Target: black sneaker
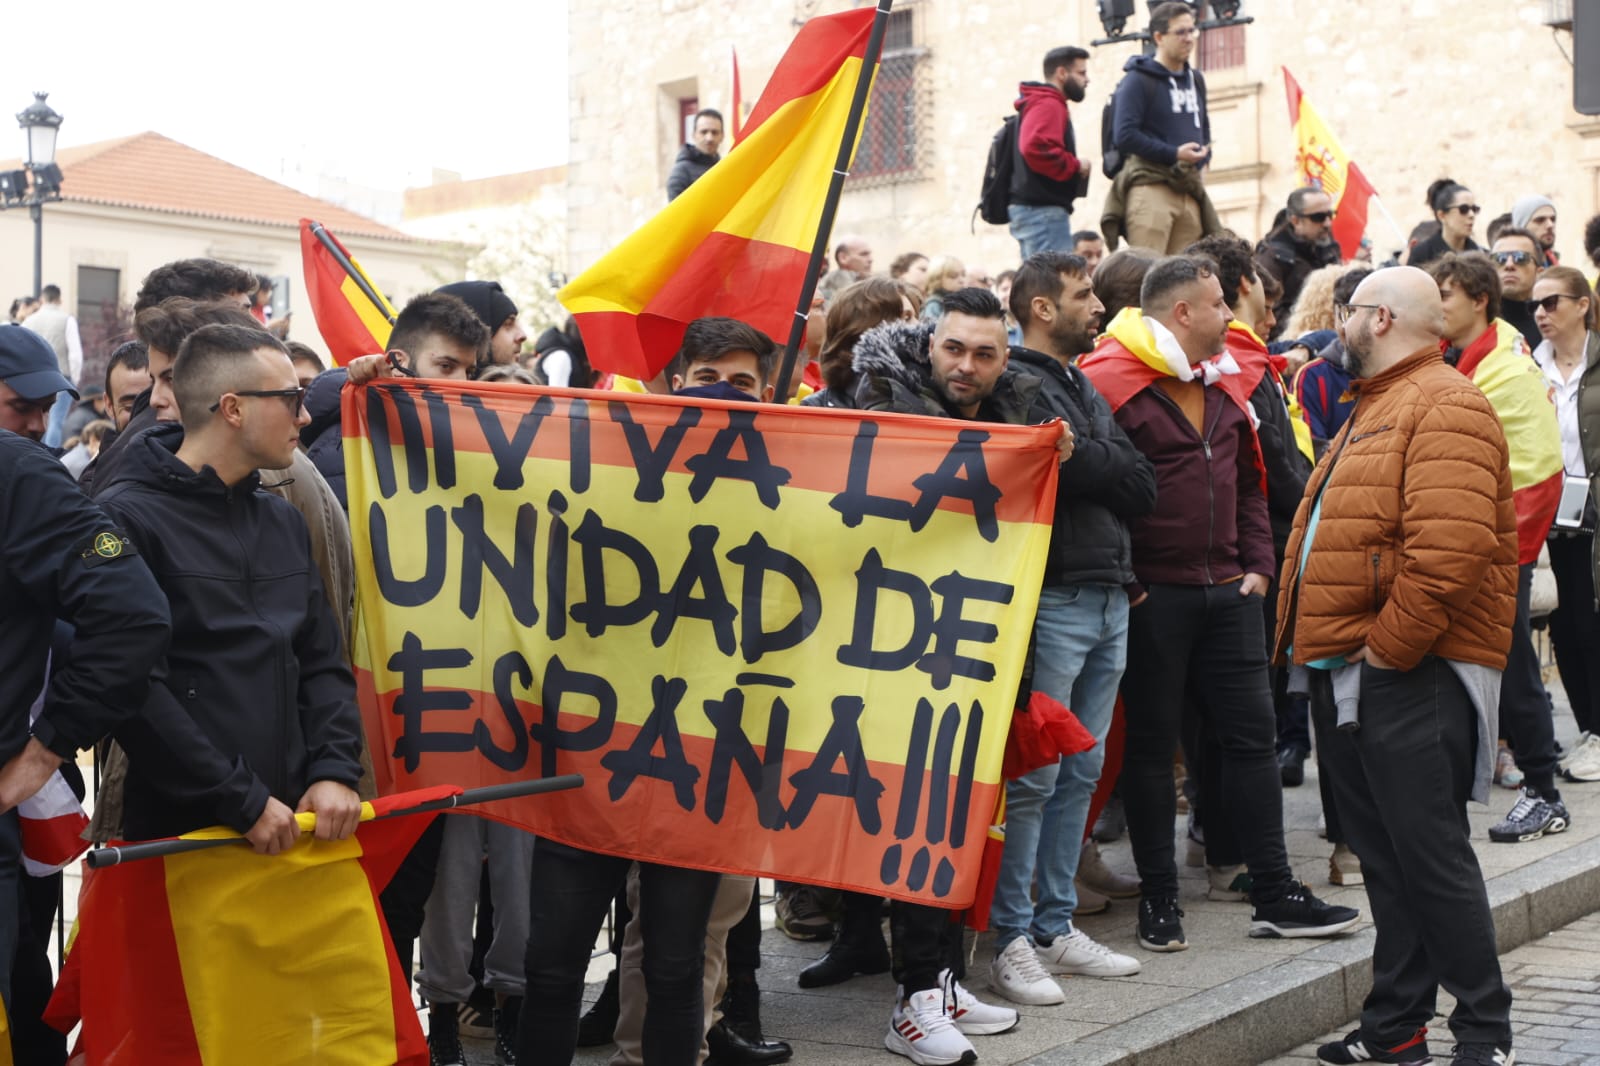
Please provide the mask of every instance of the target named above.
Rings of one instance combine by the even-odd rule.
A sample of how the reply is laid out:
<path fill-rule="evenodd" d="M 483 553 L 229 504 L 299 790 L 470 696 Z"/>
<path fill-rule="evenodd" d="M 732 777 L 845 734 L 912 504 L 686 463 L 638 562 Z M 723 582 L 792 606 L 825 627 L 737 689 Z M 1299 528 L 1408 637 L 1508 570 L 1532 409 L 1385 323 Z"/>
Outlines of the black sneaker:
<path fill-rule="evenodd" d="M 508 996 L 503 1005 L 493 1008 L 493 1019 L 495 1046 L 495 1066 L 515 1066 L 518 1041 L 519 1022 L 523 1001 L 522 997 L 514 997 Z"/>
<path fill-rule="evenodd" d="M 1255 903 L 1249 935 L 1255 938 L 1331 937 L 1347 930 L 1360 920 L 1361 912 L 1354 908 L 1327 904 L 1316 897 L 1304 883 L 1296 882 L 1282 897 L 1270 903 Z"/>
<path fill-rule="evenodd" d="M 1363 1038 L 1360 1029 L 1351 1032 L 1344 1040 L 1324 1044 L 1317 1049 L 1317 1061 L 1336 1064 L 1376 1063 L 1397 1064 L 1401 1066 L 1425 1066 L 1433 1061 L 1426 1040 L 1427 1031 L 1425 1027 L 1419 1029 L 1411 1038 L 1393 1046 L 1385 1047 L 1374 1041 Z"/>
<path fill-rule="evenodd" d="M 458 1003 L 429 1004 L 429 1030 L 427 1036 L 430 1066 L 465 1066 L 465 1055 L 459 1038 L 458 1017 Z"/>
<path fill-rule="evenodd" d="M 1278 762 L 1280 769 L 1281 782 L 1284 787 L 1298 787 L 1304 784 L 1305 776 L 1304 765 L 1308 753 L 1297 746 L 1288 746 L 1278 753 Z"/>
<path fill-rule="evenodd" d="M 1454 1047 L 1451 1066 L 1514 1066 L 1515 1060 L 1514 1052 L 1509 1048 L 1501 1048 L 1493 1044 L 1474 1044 L 1459 1044 Z"/>
<path fill-rule="evenodd" d="M 1173 952 L 1186 950 L 1187 944 L 1180 920 L 1185 912 L 1178 907 L 1176 895 L 1141 898 L 1138 919 L 1138 937 L 1141 945 L 1150 950 L 1160 952 Z"/>
<path fill-rule="evenodd" d="M 1568 811 L 1560 800 L 1546 800 L 1533 786 L 1525 786 L 1516 802 L 1504 820 L 1489 830 L 1490 839 L 1495 842 L 1512 843 L 1536 840 L 1544 835 L 1563 832 L 1571 825 Z"/>

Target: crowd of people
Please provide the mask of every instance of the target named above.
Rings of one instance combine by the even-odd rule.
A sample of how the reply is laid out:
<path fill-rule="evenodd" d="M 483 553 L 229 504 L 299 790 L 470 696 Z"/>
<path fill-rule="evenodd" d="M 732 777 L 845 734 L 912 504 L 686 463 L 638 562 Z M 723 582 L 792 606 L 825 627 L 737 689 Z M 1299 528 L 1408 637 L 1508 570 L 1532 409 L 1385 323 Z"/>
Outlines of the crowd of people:
<path fill-rule="evenodd" d="M 1318 1050 L 1321 1062 L 1425 1063 L 1437 989 L 1453 994 L 1453 1063 L 1511 1063 L 1510 1003 L 1464 809 L 1499 783 L 1517 796 L 1489 838 L 1514 845 L 1570 826 L 1560 784 L 1600 782 L 1600 671 L 1593 478 L 1600 450 L 1600 336 L 1592 278 L 1556 259 L 1556 204 L 1526 195 L 1475 242 L 1476 198 L 1450 178 L 1428 189 L 1428 219 L 1388 264 L 1348 259 L 1331 235 L 1336 205 L 1321 188 L 1297 188 L 1259 243 L 1223 229 L 1203 189 L 1210 130 L 1190 8 L 1166 3 L 1152 13 L 1153 56 L 1132 58 L 1114 95 L 1113 188 L 1101 229 L 1073 229 L 1071 211 L 1093 167 L 1077 155 L 1069 106 L 1086 97 L 1085 51 L 1058 47 L 1020 92 L 1008 215 L 1018 263 L 994 275 L 951 256 L 900 250 L 881 274 L 867 238 L 837 238 L 789 396 L 775 396 L 781 351 L 769 336 L 732 318 L 691 321 L 668 370 L 649 382 L 598 372 L 571 317 L 529 341 L 512 298 L 493 280 L 459 281 L 405 303 L 385 351 L 333 368 L 266 318 L 263 279 L 213 259 L 170 262 L 142 279 L 132 337 L 109 351 L 103 381 L 80 381 L 84 346 L 55 286 L 14 304 L 0 337 L 0 671 L 0 915 L 0 979 L 18 1062 L 65 1063 L 65 1040 L 38 1021 L 52 982 L 46 947 L 60 879 L 22 873 L 16 806 L 59 769 L 83 795 L 76 753 L 96 749 L 93 840 L 159 837 L 221 823 L 270 855 L 296 843 L 296 811 L 316 812 L 318 839 L 348 837 L 374 780 L 347 656 L 356 573 L 368 562 L 350 544 L 339 394 L 343 386 L 402 374 L 1061 426 L 1059 490 L 1036 618 L 1026 684 L 1070 707 L 1097 745 L 1006 782 L 1006 838 L 990 916 L 987 986 L 1000 1000 L 1036 1007 L 1066 1002 L 1061 976 L 1123 978 L 1188 947 L 1175 837 L 1213 900 L 1238 903 L 1243 936 L 1337 937 L 1361 921 L 1359 910 L 1324 902 L 1288 863 L 1282 789 L 1302 786 L 1315 757 L 1334 886 L 1365 885 L 1377 936 L 1372 985 L 1355 1032 Z M 379 899 L 401 966 L 426 1003 L 432 1063 L 461 1064 L 463 1032 L 494 1039 L 497 1063 L 568 1066 L 576 1047 L 615 1042 L 614 1064 L 779 1064 L 794 1055 L 760 1023 L 761 904 L 754 879 L 600 855 L 469 816 L 432 822 Z M 831 943 L 797 978 L 808 989 L 890 971 L 897 986 L 885 1047 L 923 1066 L 975 1062 L 974 1039 L 1016 1026 L 1018 1010 L 968 991 L 961 924 L 931 905 L 780 882 L 776 925 L 787 937 Z M 672 173 L 672 197 L 717 163 L 722 116 L 702 111 Z M 1562 752 L 1532 637 L 1545 624 L 1581 742 Z M 1132 899 L 1139 957 L 1096 943 L 1075 920 Z M 583 974 L 609 911 L 616 966 L 585 1014 Z M 1127 836 L 1132 870 L 1113 869 L 1099 849 Z M 1584 242 L 1600 264 L 1600 217 Z M 1546 572 L 1556 605 L 1534 596 Z"/>

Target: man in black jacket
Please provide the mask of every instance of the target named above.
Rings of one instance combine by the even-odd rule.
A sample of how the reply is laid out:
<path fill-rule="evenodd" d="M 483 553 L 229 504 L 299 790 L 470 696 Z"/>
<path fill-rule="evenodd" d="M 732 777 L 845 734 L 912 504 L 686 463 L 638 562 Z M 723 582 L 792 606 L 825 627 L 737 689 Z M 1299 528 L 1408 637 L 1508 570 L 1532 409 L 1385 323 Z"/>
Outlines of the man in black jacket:
<path fill-rule="evenodd" d="M 1317 187 L 1302 187 L 1294 190 L 1289 196 L 1283 222 L 1262 241 L 1258 250 L 1272 265 L 1283 291 L 1273 308 L 1278 325 L 1269 340 L 1274 340 L 1286 325 L 1306 278 L 1318 268 L 1342 263 L 1341 249 L 1331 236 L 1335 213 L 1332 200 L 1326 192 Z"/>
<path fill-rule="evenodd" d="M 318 839 L 341 839 L 353 833 L 359 817 L 360 729 L 353 679 L 344 658 L 338 627 L 312 556 L 306 524 L 292 505 L 260 489 L 259 470 L 288 467 L 305 420 L 296 373 L 281 342 L 257 328 L 211 324 L 183 341 L 170 383 L 182 424 L 155 427 L 130 442 L 126 458 L 98 499 L 121 523 L 165 592 L 173 614 L 173 637 L 163 669 L 156 671 L 142 715 L 117 733 L 129 757 L 123 827 L 130 838 L 170 836 L 220 822 L 242 832 L 260 853 L 274 854 L 292 845 L 298 835 L 295 810 L 316 812 Z"/>
<path fill-rule="evenodd" d="M 1110 406 L 1072 362 L 1093 349 L 1104 309 L 1094 292 L 1086 261 L 1075 255 L 1045 251 L 1026 259 L 1012 283 L 1010 310 L 1023 328 L 1023 346 L 1011 348 L 1012 365 L 1042 381 L 1031 422 L 1060 417 L 1073 428 L 1074 450 L 1061 467 L 1048 561 L 1035 627 L 1033 687 L 1069 707 L 1100 744 L 1007 783 L 1007 839 L 990 917 L 998 950 L 991 969 L 991 987 L 1016 1003 L 1059 1004 L 1065 995 L 1050 974 L 1124 976 L 1139 972 L 1139 962 L 1104 948 L 1072 924 L 1078 901 L 1075 882 L 1090 802 L 1104 762 L 1104 747 L 1126 658 L 1129 604 L 1123 587 L 1134 580 L 1127 522 L 1150 512 L 1156 499 L 1154 468 L 1114 422 Z"/>
<path fill-rule="evenodd" d="M 667 184 L 668 201 L 674 200 L 720 160 L 719 149 L 724 137 L 724 125 L 722 115 L 714 109 L 703 109 L 694 115 L 691 128 L 692 143 L 685 143 L 681 148 L 670 172 Z"/>

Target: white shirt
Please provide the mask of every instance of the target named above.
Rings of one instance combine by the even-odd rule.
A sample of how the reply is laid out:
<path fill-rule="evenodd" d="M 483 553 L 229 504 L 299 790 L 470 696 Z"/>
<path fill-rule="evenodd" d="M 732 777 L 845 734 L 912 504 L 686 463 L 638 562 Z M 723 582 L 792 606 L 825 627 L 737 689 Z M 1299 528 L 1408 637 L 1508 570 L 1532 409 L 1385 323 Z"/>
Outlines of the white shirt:
<path fill-rule="evenodd" d="M 1587 477 L 1586 465 L 1583 457 L 1578 418 L 1578 398 L 1579 386 L 1586 368 L 1586 362 L 1580 360 L 1569 379 L 1563 380 L 1556 364 L 1553 342 L 1546 338 L 1533 352 L 1533 357 L 1551 388 L 1551 394 L 1557 410 L 1566 474 L 1578 477 Z"/>

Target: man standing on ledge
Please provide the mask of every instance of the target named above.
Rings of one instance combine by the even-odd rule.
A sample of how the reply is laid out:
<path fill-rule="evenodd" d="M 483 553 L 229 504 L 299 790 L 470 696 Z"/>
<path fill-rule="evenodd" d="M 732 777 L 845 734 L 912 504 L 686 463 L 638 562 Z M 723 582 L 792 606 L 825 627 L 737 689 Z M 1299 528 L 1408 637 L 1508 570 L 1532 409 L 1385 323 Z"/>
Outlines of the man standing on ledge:
<path fill-rule="evenodd" d="M 1455 997 L 1453 1066 L 1511 1063 L 1510 992 L 1502 979 L 1485 885 L 1469 840 L 1466 800 L 1486 801 L 1494 755 L 1500 671 L 1505 667 L 1516 607 L 1518 543 L 1507 444 L 1493 408 L 1478 389 L 1444 363 L 1439 346 L 1445 318 L 1437 284 L 1420 269 L 1401 267 L 1377 271 L 1359 286 L 1349 304 L 1336 305 L 1358 405 L 1311 479 L 1295 522 L 1282 575 L 1275 654 L 1307 670 L 1314 728 L 1350 845 L 1361 858 L 1376 929 L 1372 985 L 1356 1031 L 1317 1050 L 1323 1063 L 1427 1063 L 1426 1029 L 1441 985 Z"/>

